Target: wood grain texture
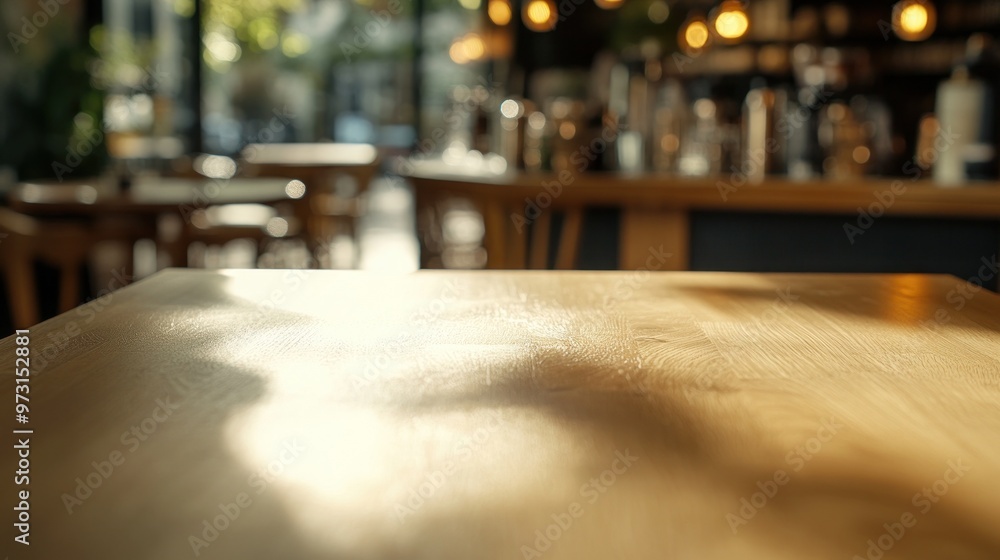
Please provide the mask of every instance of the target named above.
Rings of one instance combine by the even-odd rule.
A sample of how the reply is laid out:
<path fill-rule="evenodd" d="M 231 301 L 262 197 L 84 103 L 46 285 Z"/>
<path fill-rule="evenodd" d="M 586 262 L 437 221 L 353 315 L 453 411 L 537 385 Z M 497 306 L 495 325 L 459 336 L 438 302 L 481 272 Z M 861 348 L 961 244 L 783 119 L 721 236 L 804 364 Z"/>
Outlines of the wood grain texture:
<path fill-rule="evenodd" d="M 194 556 L 191 540 L 244 491 L 251 500 L 197 558 L 506 559 L 847 559 L 868 557 L 869 539 L 889 545 L 882 559 L 1000 558 L 1000 297 L 982 290 L 955 304 L 961 281 L 941 275 L 765 275 L 717 273 L 429 272 L 397 276 L 325 271 L 168 271 L 32 328 L 32 546 L 8 545 L 13 558 L 183 559 Z M 115 451 L 124 461 L 68 514 L 64 499 Z M 11 370 L 0 379 L 0 401 L 14 403 Z M 133 426 L 156 428 L 143 441 L 122 438 Z M 0 354 L 14 364 L 14 339 L 0 340 Z M 270 465 L 276 473 L 263 488 L 254 475 Z M 5 445 L 2 465 L 14 466 L 13 448 Z M 6 524 L 4 542 L 12 544 L 13 528 Z M 935 501 L 919 496 L 928 487 Z"/>

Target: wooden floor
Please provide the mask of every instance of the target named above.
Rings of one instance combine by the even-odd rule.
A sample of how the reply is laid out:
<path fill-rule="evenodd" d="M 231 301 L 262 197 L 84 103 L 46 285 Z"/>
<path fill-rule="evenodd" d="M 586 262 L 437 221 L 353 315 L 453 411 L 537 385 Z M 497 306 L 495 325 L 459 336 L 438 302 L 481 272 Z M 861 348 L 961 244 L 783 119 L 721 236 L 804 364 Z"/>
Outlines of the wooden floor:
<path fill-rule="evenodd" d="M 985 559 L 1000 559 L 1000 297 L 984 291 L 961 295 L 965 283 L 947 276 L 770 275 L 687 273 L 430 272 L 398 276 L 326 271 L 167 271 L 32 329 L 32 546 L 10 545 L 13 558 L 178 559 L 182 558 L 517 559 Z M 14 376 L 0 378 L 0 399 L 13 408 Z M 0 354 L 14 363 L 15 340 L 0 340 Z M 5 445 L 1 464 L 15 466 L 14 450 Z M 15 494 L 8 476 L 5 508 Z M 8 522 L 4 537 L 11 544 L 15 532 Z M 66 336 L 64 348 L 45 349 Z"/>

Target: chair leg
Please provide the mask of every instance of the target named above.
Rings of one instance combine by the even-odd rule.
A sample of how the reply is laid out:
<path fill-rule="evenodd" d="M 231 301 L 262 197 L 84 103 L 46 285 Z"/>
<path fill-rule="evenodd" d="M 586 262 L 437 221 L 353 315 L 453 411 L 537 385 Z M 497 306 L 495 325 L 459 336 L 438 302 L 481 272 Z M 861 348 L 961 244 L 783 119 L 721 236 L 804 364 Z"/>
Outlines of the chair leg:
<path fill-rule="evenodd" d="M 563 270 L 568 270 L 573 269 L 576 263 L 583 222 L 583 208 L 571 208 L 566 211 L 560 235 L 556 263 L 556 269 Z"/>
<path fill-rule="evenodd" d="M 25 329 L 39 323 L 39 313 L 37 307 L 37 298 L 32 260 L 26 256 L 12 256 L 5 264 L 5 272 L 7 283 L 13 323 L 15 329 Z"/>
<path fill-rule="evenodd" d="M 518 205 L 514 206 L 505 206 L 504 219 L 503 223 L 508 237 L 505 269 L 522 270 L 528 268 L 527 242 L 528 238 L 528 233 L 523 227 L 519 230 L 508 217 L 522 211 L 523 205 Z"/>
<path fill-rule="evenodd" d="M 64 313 L 76 307 L 79 302 L 79 283 L 80 285 L 79 263 L 71 263 L 60 267 L 59 312 Z"/>
<path fill-rule="evenodd" d="M 166 247 L 170 262 L 171 267 L 187 268 L 189 265 L 188 259 L 189 239 L 183 232 L 176 240 L 167 243 Z"/>
<path fill-rule="evenodd" d="M 484 201 L 482 211 L 485 227 L 484 245 L 487 253 L 487 269 L 501 269 L 506 268 L 505 263 L 507 256 L 507 249 L 506 245 L 507 237 L 505 218 L 502 205 L 494 201 Z"/>
<path fill-rule="evenodd" d="M 533 226 L 531 246 L 531 251 L 529 259 L 531 269 L 548 269 L 548 256 L 549 240 L 551 225 L 551 211 L 543 211 L 535 222 Z"/>

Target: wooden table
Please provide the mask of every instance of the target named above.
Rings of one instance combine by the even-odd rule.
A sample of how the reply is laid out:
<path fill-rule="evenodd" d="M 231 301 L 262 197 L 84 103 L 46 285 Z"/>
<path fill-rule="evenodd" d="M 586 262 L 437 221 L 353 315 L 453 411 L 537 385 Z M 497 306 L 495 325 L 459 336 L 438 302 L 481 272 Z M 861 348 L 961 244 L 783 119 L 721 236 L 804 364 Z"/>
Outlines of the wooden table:
<path fill-rule="evenodd" d="M 477 202 L 484 215 L 489 268 L 528 268 L 533 260 L 531 253 L 542 247 L 528 247 L 529 226 L 540 225 L 545 232 L 551 211 L 568 211 L 574 227 L 563 236 L 579 235 L 578 214 L 583 207 L 602 206 L 621 208 L 622 218 L 619 247 L 619 268 L 626 271 L 643 268 L 650 247 L 663 247 L 675 256 L 664 264 L 664 270 L 685 270 L 689 267 L 690 213 L 697 211 L 724 211 L 859 215 L 859 209 L 871 209 L 876 218 L 884 215 L 979 219 L 1000 219 L 1000 182 L 974 182 L 959 188 L 943 188 L 929 181 L 904 178 L 869 178 L 853 181 L 814 180 L 801 182 L 773 176 L 758 184 L 741 182 L 738 177 L 687 178 L 655 174 L 580 173 L 529 173 L 512 171 L 498 174 L 479 170 L 470 172 L 429 160 L 410 165 L 408 176 L 416 188 L 418 209 L 444 196 L 462 196 Z M 578 238 L 560 240 L 571 245 L 567 253 L 575 251 Z M 530 203 L 540 210 L 537 217 L 526 214 Z"/>
<path fill-rule="evenodd" d="M 326 143 L 293 143 L 275 144 L 251 144 L 245 147 L 241 157 L 250 165 L 314 168 L 338 168 L 347 170 L 360 169 L 367 169 L 378 162 L 378 152 L 374 145 L 366 144 Z"/>
<path fill-rule="evenodd" d="M 1000 548 L 1000 297 L 982 290 L 954 304 L 965 284 L 952 277 L 909 275 L 763 275 L 715 273 L 425 272 L 403 276 L 325 271 L 167 271 L 31 329 L 30 423 L 30 439 L 30 548 L 11 544 L 12 558 L 177 559 L 181 558 L 566 559 L 652 558 L 777 560 L 875 558 L 883 544 L 885 559 L 997 559 Z M 14 376 L 0 379 L 0 401 L 14 408 Z M 14 366 L 15 337 L 0 340 L 0 354 Z M 4 445 L 2 465 L 14 472 L 14 446 Z M 7 476 L 4 507 L 14 507 L 13 476 Z M 9 544 L 16 530 L 9 521 L 3 531 Z"/>
<path fill-rule="evenodd" d="M 131 189 L 123 192 L 104 181 L 79 181 L 60 183 L 30 183 L 18 185 L 11 194 L 9 200 L 11 208 L 22 213 L 38 216 L 55 215 L 86 216 L 107 216 L 112 213 L 131 216 L 143 214 L 183 213 L 213 205 L 243 203 L 276 204 L 301 199 L 306 192 L 302 182 L 286 178 L 185 179 L 156 177 L 137 179 Z"/>
<path fill-rule="evenodd" d="M 361 196 L 378 172 L 380 159 L 376 147 L 368 144 L 324 143 L 289 143 L 285 144 L 251 144 L 245 147 L 240 155 L 246 164 L 244 171 L 248 176 L 272 176 L 293 177 L 303 180 L 310 188 L 306 201 L 309 209 L 308 215 L 303 217 L 308 234 L 306 239 L 314 250 L 317 245 L 311 240 L 330 238 L 340 232 L 330 231 L 332 227 L 343 226 L 352 237 L 356 234 L 356 219 L 364 213 Z M 336 189 L 337 179 L 345 175 L 356 180 L 356 188 L 352 195 L 345 196 Z"/>

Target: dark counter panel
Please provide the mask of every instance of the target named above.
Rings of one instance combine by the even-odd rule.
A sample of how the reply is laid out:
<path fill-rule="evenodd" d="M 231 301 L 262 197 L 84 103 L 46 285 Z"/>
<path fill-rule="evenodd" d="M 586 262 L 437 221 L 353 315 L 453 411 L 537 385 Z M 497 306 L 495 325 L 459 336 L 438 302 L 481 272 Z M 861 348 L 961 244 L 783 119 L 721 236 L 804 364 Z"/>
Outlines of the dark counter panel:
<path fill-rule="evenodd" d="M 863 234 L 855 234 L 852 243 L 844 229 L 845 224 L 857 225 L 857 216 L 801 215 L 757 213 L 694 212 L 691 216 L 691 270 L 707 271 L 790 272 L 876 272 L 945 273 L 968 279 L 979 277 L 981 269 L 983 284 L 994 290 L 998 289 L 995 271 L 984 268 L 984 262 L 995 263 L 1000 243 L 1000 225 L 995 221 L 884 217 L 875 220 Z"/>

